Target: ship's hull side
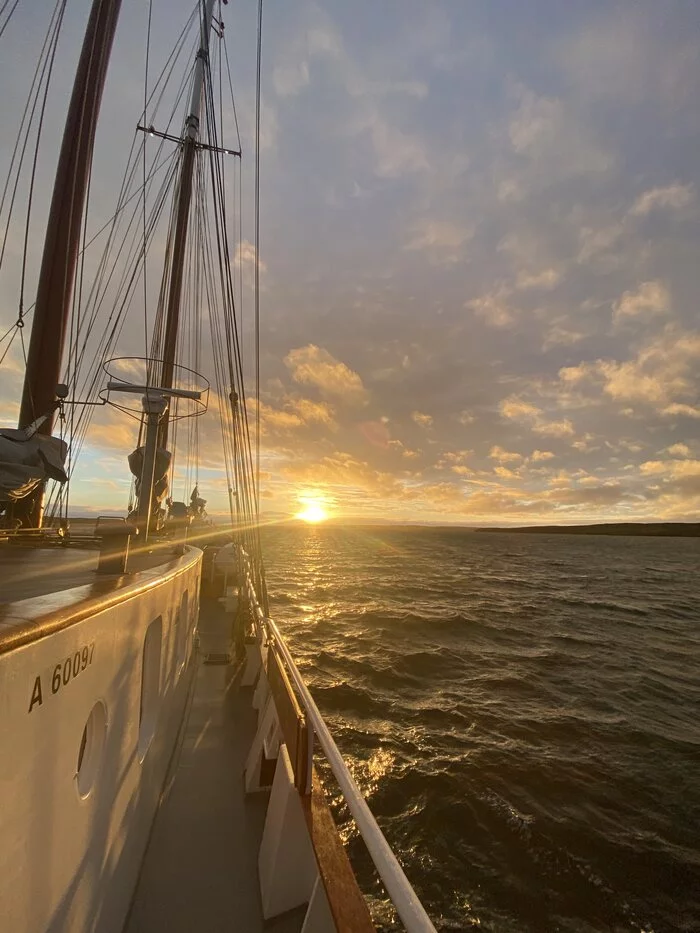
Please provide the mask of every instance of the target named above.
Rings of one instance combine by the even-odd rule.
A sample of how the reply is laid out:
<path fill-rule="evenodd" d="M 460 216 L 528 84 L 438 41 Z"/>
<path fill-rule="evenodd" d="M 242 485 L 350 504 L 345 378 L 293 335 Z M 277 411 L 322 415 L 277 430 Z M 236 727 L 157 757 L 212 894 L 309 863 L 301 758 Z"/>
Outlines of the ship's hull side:
<path fill-rule="evenodd" d="M 198 616 L 201 552 L 190 548 L 185 555 L 167 564 L 165 572 L 138 574 L 102 600 L 86 587 L 62 594 L 60 619 L 40 611 L 35 619 L 37 638 L 31 638 L 32 599 L 6 606 L 3 617 L 25 620 L 13 631 L 0 629 L 0 907 L 3 928 L 24 933 L 120 933 L 124 925 L 153 820 L 185 711 L 191 679 L 194 633 Z"/>

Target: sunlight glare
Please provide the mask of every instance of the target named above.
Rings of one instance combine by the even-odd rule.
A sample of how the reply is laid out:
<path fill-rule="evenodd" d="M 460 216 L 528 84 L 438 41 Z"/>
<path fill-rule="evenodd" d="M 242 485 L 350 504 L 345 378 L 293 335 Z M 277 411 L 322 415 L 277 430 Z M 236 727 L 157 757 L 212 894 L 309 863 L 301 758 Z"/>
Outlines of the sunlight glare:
<path fill-rule="evenodd" d="M 304 497 L 299 497 L 299 501 L 303 504 L 303 509 L 294 515 L 296 518 L 313 524 L 325 521 L 329 516 L 328 511 L 324 508 L 321 500 Z"/>

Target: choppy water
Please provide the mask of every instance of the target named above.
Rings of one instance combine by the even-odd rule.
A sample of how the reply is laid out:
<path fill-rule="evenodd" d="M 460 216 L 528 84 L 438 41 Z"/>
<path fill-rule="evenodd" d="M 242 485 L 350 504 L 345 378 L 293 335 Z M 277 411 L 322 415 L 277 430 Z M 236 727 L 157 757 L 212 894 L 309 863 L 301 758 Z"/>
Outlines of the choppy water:
<path fill-rule="evenodd" d="M 266 530 L 264 542 L 273 615 L 282 623 L 314 695 L 368 797 L 370 805 L 439 929 L 504 931 L 700 931 L 700 540 L 473 534 L 463 530 L 393 528 L 371 529 L 315 526 Z M 347 822 L 345 829 L 361 880 L 380 896 L 361 844 Z"/>

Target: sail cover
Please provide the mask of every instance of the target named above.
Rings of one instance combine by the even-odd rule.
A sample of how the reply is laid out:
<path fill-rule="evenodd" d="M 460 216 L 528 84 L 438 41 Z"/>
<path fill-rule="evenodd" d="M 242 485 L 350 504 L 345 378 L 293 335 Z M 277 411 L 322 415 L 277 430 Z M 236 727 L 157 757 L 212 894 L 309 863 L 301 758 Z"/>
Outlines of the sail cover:
<path fill-rule="evenodd" d="M 68 447 L 65 441 L 57 437 L 35 434 L 28 439 L 25 430 L 9 429 L 0 429 L 0 508 L 9 503 L 23 498 L 48 479 L 53 479 L 65 484 L 68 478 L 64 468 Z"/>
<path fill-rule="evenodd" d="M 152 512 L 159 508 L 168 491 L 168 474 L 171 458 L 171 453 L 163 448 L 157 448 L 155 458 L 153 485 L 153 493 L 151 505 Z M 140 446 L 131 453 L 128 458 L 129 467 L 135 478 L 135 488 L 137 499 L 140 495 L 141 479 L 144 467 L 145 451 L 145 446 Z"/>

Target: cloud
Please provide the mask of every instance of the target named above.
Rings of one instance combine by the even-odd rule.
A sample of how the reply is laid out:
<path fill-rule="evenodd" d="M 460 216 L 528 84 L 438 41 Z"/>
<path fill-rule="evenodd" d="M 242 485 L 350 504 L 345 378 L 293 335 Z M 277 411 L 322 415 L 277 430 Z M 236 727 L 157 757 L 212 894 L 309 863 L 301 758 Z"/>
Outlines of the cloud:
<path fill-rule="evenodd" d="M 536 273 L 529 273 L 522 271 L 518 274 L 516 282 L 516 288 L 523 290 L 532 289 L 538 289 L 548 291 L 553 289 L 560 283 L 562 278 L 561 273 L 552 268 L 548 268 Z"/>
<path fill-rule="evenodd" d="M 314 386 L 324 395 L 339 399 L 350 405 L 364 405 L 368 402 L 369 394 L 365 388 L 359 375 L 342 362 L 333 357 L 328 351 L 313 344 L 291 350 L 284 359 L 285 364 L 296 382 L 301 384 Z"/>
<path fill-rule="evenodd" d="M 496 466 L 493 472 L 497 475 L 503 479 L 510 480 L 519 478 L 519 473 L 508 468 L 501 466 Z"/>
<path fill-rule="evenodd" d="M 579 264 L 588 264 L 592 262 L 603 262 L 607 265 L 616 264 L 614 249 L 618 248 L 625 228 L 620 222 L 596 228 L 584 226 L 579 230 L 578 237 L 579 247 L 576 260 Z"/>
<path fill-rule="evenodd" d="M 523 85 L 517 85 L 514 89 L 517 107 L 509 122 L 508 134 L 513 151 L 531 162 L 531 167 L 540 183 L 548 185 L 555 181 L 583 175 L 593 175 L 607 173 L 615 163 L 613 154 L 604 150 L 597 142 L 592 133 L 563 100 L 556 97 L 538 95 Z"/>
<path fill-rule="evenodd" d="M 659 477 L 666 491 L 674 491 L 695 494 L 700 494 L 700 460 L 692 459 L 681 459 L 683 460 L 648 461 L 641 464 L 639 469 L 641 476 Z"/>
<path fill-rule="evenodd" d="M 376 106 L 368 106 L 364 114 L 358 117 L 348 129 L 354 135 L 369 135 L 375 153 L 376 161 L 375 171 L 379 177 L 393 179 L 428 170 L 430 165 L 425 144 L 421 139 L 404 131 L 389 121 Z"/>
<path fill-rule="evenodd" d="M 420 101 L 428 95 L 428 88 L 425 83 L 414 78 L 407 79 L 386 77 L 386 59 L 379 78 L 369 73 L 364 62 L 358 60 L 346 46 L 341 35 L 329 17 L 315 8 L 310 8 L 312 19 L 302 30 L 302 38 L 290 45 L 289 55 L 298 54 L 297 46 L 304 44 L 309 58 L 325 63 L 330 81 L 339 84 L 351 105 L 351 111 L 338 128 L 342 135 L 353 137 L 368 137 L 375 157 L 375 174 L 382 178 L 394 179 L 428 170 L 430 165 L 427 146 L 420 136 L 404 131 L 396 121 L 394 101 L 385 106 L 386 98 L 403 97 Z M 293 60 L 288 67 L 293 72 Z"/>
<path fill-rule="evenodd" d="M 631 216 L 644 216 L 655 210 L 664 209 L 678 210 L 689 205 L 695 199 L 695 191 L 693 186 L 689 184 L 685 185 L 677 183 L 668 186 L 653 188 L 641 194 L 636 200 L 630 210 Z"/>
<path fill-rule="evenodd" d="M 234 260 L 236 263 L 240 262 L 243 267 L 247 272 L 251 270 L 255 267 L 256 251 L 254 244 L 246 240 L 242 240 L 236 247 L 234 255 Z M 261 274 L 268 270 L 264 261 L 260 258 L 259 269 Z"/>
<path fill-rule="evenodd" d="M 538 449 L 531 454 L 530 459 L 534 462 L 538 462 L 550 460 L 554 458 L 555 454 L 550 451 L 542 451 Z"/>
<path fill-rule="evenodd" d="M 685 332 L 673 325 L 667 325 L 663 332 L 644 344 L 633 359 L 622 361 L 598 359 L 559 369 L 560 382 L 566 387 L 577 387 L 584 391 L 596 386 L 601 387 L 604 394 L 618 402 L 649 406 L 666 416 L 683 415 L 700 418 L 700 411 L 692 403 L 697 397 L 698 383 L 696 373 L 700 352 L 700 334 Z"/>
<path fill-rule="evenodd" d="M 537 407 L 517 396 L 512 396 L 502 400 L 499 404 L 499 411 L 505 419 L 528 423 L 533 433 L 543 436 L 549 436 L 559 438 L 567 437 L 574 434 L 573 424 L 568 419 L 560 420 L 548 420 L 544 415 L 542 409 Z"/>
<path fill-rule="evenodd" d="M 447 221 L 440 221 L 427 219 L 415 224 L 413 238 L 406 244 L 405 249 L 411 251 L 422 251 L 426 253 L 430 261 L 436 265 L 458 263 L 463 256 L 463 246 L 473 235 L 473 231 L 463 226 Z"/>
<path fill-rule="evenodd" d="M 515 324 L 518 316 L 516 310 L 509 306 L 505 300 L 510 295 L 510 290 L 500 285 L 495 290 L 480 297 L 466 302 L 465 307 L 473 311 L 476 315 L 484 320 L 488 325 L 498 329 L 510 328 Z"/>
<path fill-rule="evenodd" d="M 335 431 L 338 427 L 334 417 L 334 412 L 331 406 L 324 402 L 317 402 L 303 398 L 289 400 L 288 404 L 306 424 L 310 424 L 314 423 L 322 425 Z"/>
<path fill-rule="evenodd" d="M 566 347 L 571 346 L 581 341 L 586 335 L 580 331 L 574 330 L 555 322 L 546 333 L 545 338 L 542 344 L 542 349 L 544 353 L 553 348 L 562 346 Z"/>
<path fill-rule="evenodd" d="M 500 463 L 507 463 L 511 462 L 516 463 L 523 461 L 523 456 L 516 452 L 508 451 L 497 445 L 494 445 L 489 452 L 489 458 L 496 460 Z"/>
<path fill-rule="evenodd" d="M 259 412 L 260 418 L 261 433 L 268 435 L 277 431 L 287 431 L 302 427 L 304 423 L 303 419 L 296 413 L 275 408 L 261 401 L 257 403 L 255 399 L 247 399 L 247 406 L 251 413 Z"/>
<path fill-rule="evenodd" d="M 679 415 L 698 419 L 700 416 L 700 407 L 679 403 L 671 403 L 663 409 L 662 414 L 671 417 Z"/>
<path fill-rule="evenodd" d="M 418 425 L 423 428 L 430 428 L 433 424 L 433 418 L 431 415 L 417 411 L 413 411 L 411 414 L 411 419 Z"/>
<path fill-rule="evenodd" d="M 541 415 L 541 410 L 535 406 L 519 397 L 511 396 L 499 402 L 499 410 L 502 416 L 508 419 L 517 420 L 535 418 Z"/>
<path fill-rule="evenodd" d="M 307 60 L 297 61 L 292 60 L 276 65 L 273 70 L 273 83 L 276 93 L 283 98 L 297 95 L 310 82 L 309 67 Z"/>
<path fill-rule="evenodd" d="M 689 447 L 683 443 L 677 443 L 670 446 L 666 449 L 669 454 L 676 457 L 689 458 L 691 454 Z"/>
<path fill-rule="evenodd" d="M 637 317 L 644 314 L 654 315 L 665 314 L 670 311 L 670 295 L 667 286 L 660 280 L 642 282 L 636 291 L 626 291 L 614 306 L 614 318 L 618 320 L 627 317 Z"/>
<path fill-rule="evenodd" d="M 575 433 L 573 425 L 569 419 L 552 421 L 539 421 L 532 426 L 532 431 L 538 435 L 559 438 L 563 438 L 571 436 Z"/>

